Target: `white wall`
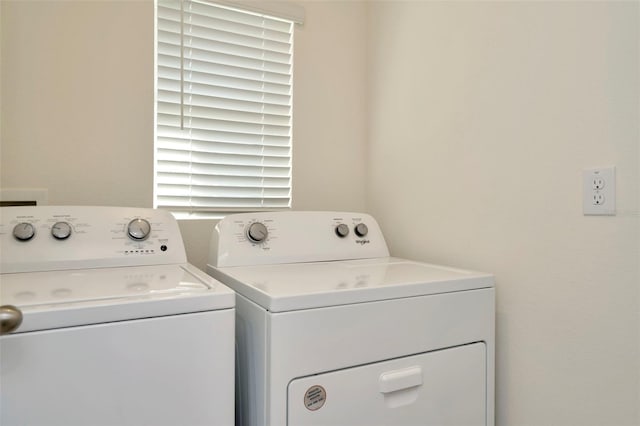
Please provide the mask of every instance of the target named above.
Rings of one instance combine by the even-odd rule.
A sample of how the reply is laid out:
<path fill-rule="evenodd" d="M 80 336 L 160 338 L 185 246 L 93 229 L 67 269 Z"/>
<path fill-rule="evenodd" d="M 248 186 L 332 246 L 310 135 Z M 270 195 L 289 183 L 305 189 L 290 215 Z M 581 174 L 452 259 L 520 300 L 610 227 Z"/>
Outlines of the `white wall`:
<path fill-rule="evenodd" d="M 153 1 L 25 1 L 3 0 L 0 4 L 2 10 L 1 33 L 2 110 L 0 152 L 0 187 L 5 188 L 47 188 L 49 204 L 120 205 L 150 207 L 153 201 Z M 307 22 L 295 32 L 293 209 L 364 210 L 365 144 L 366 129 L 365 104 L 365 4 L 361 2 L 303 2 Z M 184 221 L 181 225 L 190 262 L 205 268 L 210 231 L 215 221 Z"/>
<path fill-rule="evenodd" d="M 640 344 L 639 333 L 640 243 L 639 214 L 640 150 L 640 44 L 639 2 L 428 2 L 372 2 L 370 6 L 369 35 L 370 105 L 368 194 L 369 210 L 379 219 L 392 250 L 397 255 L 495 272 L 497 284 L 497 423 L 502 426 L 547 425 L 640 425 Z M 581 169 L 605 165 L 617 165 L 617 217 L 583 217 L 581 209 Z"/>

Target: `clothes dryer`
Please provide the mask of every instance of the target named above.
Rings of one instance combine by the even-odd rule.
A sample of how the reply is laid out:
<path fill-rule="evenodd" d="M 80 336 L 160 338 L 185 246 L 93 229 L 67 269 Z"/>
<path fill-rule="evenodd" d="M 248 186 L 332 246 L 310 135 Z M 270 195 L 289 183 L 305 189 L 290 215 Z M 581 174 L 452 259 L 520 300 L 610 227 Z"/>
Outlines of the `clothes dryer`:
<path fill-rule="evenodd" d="M 416 425 L 447 426 L 486 426 L 494 424 L 494 292 L 493 275 L 391 257 L 377 222 L 367 214 L 336 212 L 267 212 L 231 215 L 220 221 L 212 234 L 208 273 L 237 291 L 237 323 L 238 365 L 237 424 L 245 426 L 412 426 Z"/>
<path fill-rule="evenodd" d="M 187 425 L 232 426 L 234 421 L 234 352 L 235 296 L 230 289 L 188 263 L 177 222 L 168 212 L 150 209 L 103 207 L 5 207 L 0 210 L 0 293 L 2 328 L 0 339 L 0 422 L 3 426 L 22 425 L 98 426 Z"/>

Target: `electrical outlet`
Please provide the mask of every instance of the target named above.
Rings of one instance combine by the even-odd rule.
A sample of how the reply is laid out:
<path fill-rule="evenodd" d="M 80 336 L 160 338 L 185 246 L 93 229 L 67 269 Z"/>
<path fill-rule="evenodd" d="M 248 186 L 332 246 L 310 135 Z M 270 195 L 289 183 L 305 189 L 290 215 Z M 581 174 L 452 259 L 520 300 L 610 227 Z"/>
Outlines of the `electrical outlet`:
<path fill-rule="evenodd" d="M 593 205 L 600 205 L 604 204 L 605 200 L 605 198 L 603 194 L 599 193 L 594 193 L 593 196 Z"/>
<path fill-rule="evenodd" d="M 583 171 L 583 215 L 615 215 L 615 167 L 604 167 L 602 168 L 588 169 Z"/>
<path fill-rule="evenodd" d="M 595 190 L 603 190 L 605 181 L 601 176 L 597 175 L 592 178 L 592 188 Z"/>

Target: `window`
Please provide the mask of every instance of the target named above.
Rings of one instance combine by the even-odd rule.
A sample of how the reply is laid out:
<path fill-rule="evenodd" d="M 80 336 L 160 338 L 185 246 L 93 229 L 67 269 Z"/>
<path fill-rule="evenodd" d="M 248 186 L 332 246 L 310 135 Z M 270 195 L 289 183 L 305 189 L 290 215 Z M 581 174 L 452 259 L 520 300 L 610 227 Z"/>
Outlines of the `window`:
<path fill-rule="evenodd" d="M 157 0 L 156 115 L 154 206 L 171 209 L 179 217 L 209 217 L 235 211 L 289 208 L 291 201 L 292 80 L 293 21 L 203 1 Z"/>

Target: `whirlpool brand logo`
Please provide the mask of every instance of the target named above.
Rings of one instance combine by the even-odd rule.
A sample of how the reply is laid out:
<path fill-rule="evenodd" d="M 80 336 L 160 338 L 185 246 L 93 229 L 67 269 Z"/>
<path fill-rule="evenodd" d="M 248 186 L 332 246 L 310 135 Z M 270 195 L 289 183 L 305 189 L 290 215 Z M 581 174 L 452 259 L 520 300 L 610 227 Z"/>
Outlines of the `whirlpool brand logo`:
<path fill-rule="evenodd" d="M 370 240 L 366 239 L 367 240 L 356 240 L 356 243 L 362 245 L 364 245 L 370 243 Z"/>

